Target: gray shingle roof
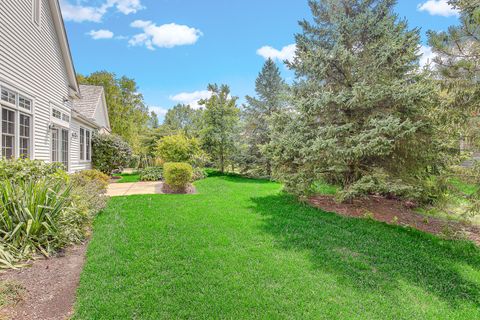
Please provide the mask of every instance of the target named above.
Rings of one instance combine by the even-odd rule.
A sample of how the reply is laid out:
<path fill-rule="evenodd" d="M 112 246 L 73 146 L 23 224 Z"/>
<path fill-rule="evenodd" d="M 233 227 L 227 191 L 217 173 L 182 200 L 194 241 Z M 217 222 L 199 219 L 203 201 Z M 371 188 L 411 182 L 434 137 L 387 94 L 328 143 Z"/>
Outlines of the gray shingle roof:
<path fill-rule="evenodd" d="M 95 113 L 97 107 L 101 101 L 104 88 L 100 86 L 84 85 L 80 85 L 81 99 L 74 100 L 73 105 L 73 109 L 79 113 L 83 116 L 90 119 L 94 119 Z"/>

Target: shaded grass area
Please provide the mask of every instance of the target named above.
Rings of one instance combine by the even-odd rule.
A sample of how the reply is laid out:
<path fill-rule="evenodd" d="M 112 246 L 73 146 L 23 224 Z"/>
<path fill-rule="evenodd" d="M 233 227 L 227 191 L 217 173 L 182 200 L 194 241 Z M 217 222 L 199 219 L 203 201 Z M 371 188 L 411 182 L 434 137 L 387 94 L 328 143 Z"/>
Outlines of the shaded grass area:
<path fill-rule="evenodd" d="M 117 183 L 130 183 L 139 182 L 140 180 L 140 174 L 138 173 L 124 173 L 120 174 L 113 174 L 114 177 L 121 177 L 121 179 L 117 180 Z"/>
<path fill-rule="evenodd" d="M 271 182 L 216 175 L 196 183 L 198 195 L 155 195 L 111 198 L 108 208 L 97 218 L 78 292 L 75 319 L 309 319 L 480 319 L 480 250 L 471 243 L 448 241 L 413 230 L 388 225 L 365 219 L 348 218 L 321 211 L 301 204 L 291 197 L 280 192 L 281 186 Z"/>

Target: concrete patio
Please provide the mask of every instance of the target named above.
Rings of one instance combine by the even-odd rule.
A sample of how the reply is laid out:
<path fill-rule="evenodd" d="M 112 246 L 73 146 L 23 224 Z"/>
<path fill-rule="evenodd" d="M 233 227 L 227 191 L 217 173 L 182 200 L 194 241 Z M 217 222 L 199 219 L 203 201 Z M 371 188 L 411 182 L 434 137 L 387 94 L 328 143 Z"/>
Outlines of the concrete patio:
<path fill-rule="evenodd" d="M 112 197 L 117 196 L 139 195 L 152 194 L 162 194 L 162 188 L 163 182 L 136 182 L 134 183 L 113 183 L 109 185 L 107 191 L 107 195 Z"/>

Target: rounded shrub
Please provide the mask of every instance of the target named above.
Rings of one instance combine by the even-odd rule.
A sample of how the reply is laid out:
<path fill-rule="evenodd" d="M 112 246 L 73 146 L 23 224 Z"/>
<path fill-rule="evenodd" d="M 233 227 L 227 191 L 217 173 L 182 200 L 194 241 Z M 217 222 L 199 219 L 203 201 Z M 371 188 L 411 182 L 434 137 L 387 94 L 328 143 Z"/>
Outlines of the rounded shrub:
<path fill-rule="evenodd" d="M 176 192 L 180 192 L 185 191 L 192 180 L 193 174 L 193 169 L 191 165 L 187 163 L 164 163 L 164 174 L 165 182 L 172 190 Z"/>
<path fill-rule="evenodd" d="M 130 164 L 132 154 L 132 150 L 128 144 L 128 143 L 118 136 L 105 134 L 98 134 L 93 136 L 92 143 L 92 160 L 94 168 L 108 175 L 111 175 L 113 171 L 122 169 Z"/>

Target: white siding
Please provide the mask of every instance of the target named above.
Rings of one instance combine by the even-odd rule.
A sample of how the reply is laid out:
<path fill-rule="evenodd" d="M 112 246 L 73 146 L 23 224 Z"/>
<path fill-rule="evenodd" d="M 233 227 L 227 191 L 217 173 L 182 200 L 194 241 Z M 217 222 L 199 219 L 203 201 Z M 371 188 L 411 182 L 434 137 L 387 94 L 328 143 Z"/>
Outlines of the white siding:
<path fill-rule="evenodd" d="M 65 104 L 64 99 L 69 97 L 69 86 L 67 73 L 60 46 L 50 9 L 48 0 L 41 0 L 41 22 L 39 27 L 33 20 L 33 0 L 0 0 L 0 81 L 34 98 L 34 143 L 33 158 L 50 161 L 50 134 L 48 129 L 50 121 L 50 106 L 66 107 L 69 113 L 71 107 L 69 103 Z M 72 158 L 70 164 L 74 163 Z M 71 155 L 75 153 L 71 151 Z"/>
<path fill-rule="evenodd" d="M 72 119 L 71 126 L 71 132 L 76 133 L 76 138 L 72 137 L 71 141 L 71 145 L 70 149 L 71 153 L 70 160 L 71 158 L 71 171 L 79 171 L 93 168 L 90 161 L 80 161 L 80 127 L 88 129 L 93 133 L 95 129 L 84 123 L 79 122 L 77 119 Z"/>

